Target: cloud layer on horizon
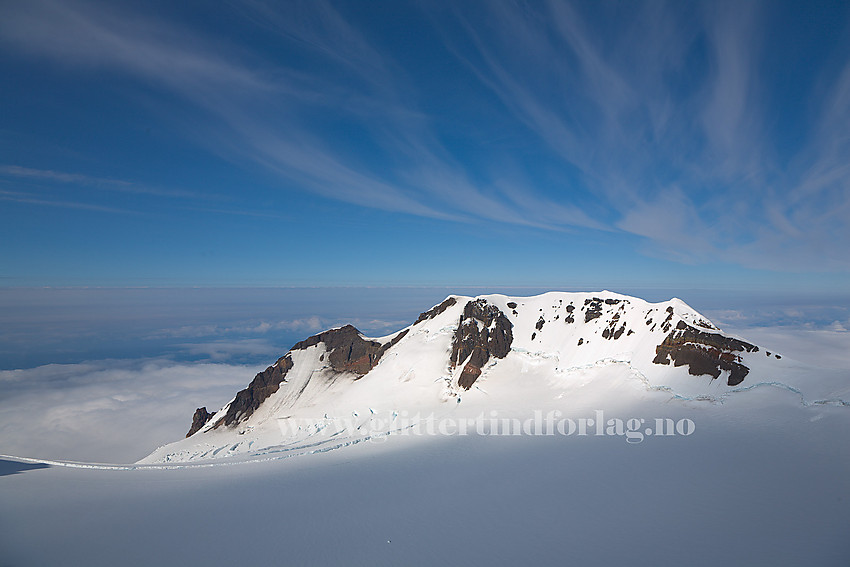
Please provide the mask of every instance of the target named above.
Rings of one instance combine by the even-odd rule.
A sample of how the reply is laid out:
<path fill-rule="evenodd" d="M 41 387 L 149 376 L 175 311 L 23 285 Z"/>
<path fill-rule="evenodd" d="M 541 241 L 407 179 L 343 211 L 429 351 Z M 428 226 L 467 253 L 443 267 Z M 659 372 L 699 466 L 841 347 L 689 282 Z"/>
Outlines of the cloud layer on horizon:
<path fill-rule="evenodd" d="M 180 364 L 160 359 L 95 361 L 82 364 L 50 365 L 24 370 L 0 371 L 0 392 L 4 401 L 0 410 L 0 453 L 23 457 L 115 463 L 135 462 L 159 446 L 183 437 L 191 424 L 192 415 L 197 407 L 206 405 L 209 411 L 218 411 L 263 368 L 222 364 Z"/>

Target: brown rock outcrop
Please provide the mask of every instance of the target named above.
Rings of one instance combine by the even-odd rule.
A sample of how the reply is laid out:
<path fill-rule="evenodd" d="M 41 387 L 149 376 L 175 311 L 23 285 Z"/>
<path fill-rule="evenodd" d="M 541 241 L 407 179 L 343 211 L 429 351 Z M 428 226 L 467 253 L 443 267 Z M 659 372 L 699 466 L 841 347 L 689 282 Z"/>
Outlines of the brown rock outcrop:
<path fill-rule="evenodd" d="M 718 378 L 722 371 L 729 371 L 727 385 L 732 386 L 740 384 L 749 372 L 749 368 L 741 363 L 741 357 L 735 352 L 758 352 L 758 347 L 746 342 L 719 334 L 700 331 L 680 320 L 674 330 L 670 332 L 661 344 L 656 347 L 656 355 L 652 363 L 659 364 L 669 364 L 672 359 L 674 366 L 688 366 L 690 375 L 709 375 L 714 379 Z"/>
<path fill-rule="evenodd" d="M 407 334 L 407 330 L 400 332 L 390 341 L 384 344 L 374 341 L 364 339 L 358 330 L 352 325 L 345 326 L 320 333 L 295 344 L 288 353 L 279 359 L 276 364 L 257 374 L 247 388 L 239 392 L 229 406 L 226 415 L 215 427 L 222 425 L 228 426 L 246 420 L 268 397 L 277 392 L 287 373 L 293 366 L 290 352 L 305 349 L 324 342 L 327 351 L 327 361 L 333 370 L 340 373 L 352 373 L 358 378 L 373 369 L 385 351 L 394 345 Z"/>
<path fill-rule="evenodd" d="M 190 429 L 186 435 L 187 439 L 189 437 L 198 431 L 212 418 L 214 414 L 209 413 L 205 407 L 201 407 L 196 409 Z"/>
<path fill-rule="evenodd" d="M 512 325 L 499 308 L 482 299 L 467 302 L 455 331 L 450 361 L 452 369 L 466 361 L 459 380 L 459 386 L 468 391 L 480 375 L 483 367 L 489 360 L 491 355 L 497 358 L 504 358 L 510 351 L 510 347 L 513 340 Z"/>

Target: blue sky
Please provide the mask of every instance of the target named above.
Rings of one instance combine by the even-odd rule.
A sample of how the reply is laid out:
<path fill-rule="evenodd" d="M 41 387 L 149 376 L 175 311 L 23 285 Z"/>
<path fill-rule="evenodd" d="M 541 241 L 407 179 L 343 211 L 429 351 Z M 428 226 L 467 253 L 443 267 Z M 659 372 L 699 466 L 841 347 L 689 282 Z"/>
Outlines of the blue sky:
<path fill-rule="evenodd" d="M 846 290 L 850 285 L 850 4 L 843 2 L 577 2 L 268 2 L 105 2 L 1 0 L 0 9 L 0 286 L 312 286 L 333 285 L 540 286 L 556 288 L 693 287 L 724 289 Z"/>

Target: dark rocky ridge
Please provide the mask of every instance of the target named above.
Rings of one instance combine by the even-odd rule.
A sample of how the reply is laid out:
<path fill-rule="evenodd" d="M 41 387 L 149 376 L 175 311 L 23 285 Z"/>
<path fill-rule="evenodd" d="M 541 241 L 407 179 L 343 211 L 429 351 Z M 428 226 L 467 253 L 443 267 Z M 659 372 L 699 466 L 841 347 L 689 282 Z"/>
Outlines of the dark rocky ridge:
<path fill-rule="evenodd" d="M 209 413 L 205 407 L 201 407 L 196 409 L 190 429 L 186 435 L 187 439 L 189 437 L 198 431 L 212 418 L 214 414 Z"/>
<path fill-rule="evenodd" d="M 680 320 L 676 327 L 656 349 L 656 356 L 652 362 L 656 364 L 669 364 L 672 359 L 674 366 L 688 365 L 690 375 L 710 375 L 714 380 L 720 376 L 721 371 L 729 371 L 727 385 L 732 386 L 740 384 L 749 372 L 749 368 L 741 363 L 741 357 L 734 352 L 758 352 L 758 347 L 740 340 L 713 333 L 707 333 L 696 329 Z"/>
<path fill-rule="evenodd" d="M 668 313 L 665 319 L 662 323 L 661 329 L 664 333 L 669 332 L 671 326 L 671 322 L 674 314 L 674 310 L 671 306 L 667 306 L 666 312 Z"/>
<path fill-rule="evenodd" d="M 328 351 L 327 359 L 331 367 L 338 372 L 351 372 L 362 376 L 372 369 L 386 350 L 395 344 L 406 335 L 407 330 L 398 334 L 389 342 L 384 345 L 378 342 L 365 340 L 357 329 L 351 325 L 330 330 L 311 337 L 294 345 L 291 350 L 303 350 L 322 342 Z"/>
<path fill-rule="evenodd" d="M 454 297 L 449 297 L 443 301 L 443 302 L 427 311 L 420 314 L 414 324 L 415 325 L 427 320 L 431 319 L 439 315 L 449 308 L 457 303 L 457 299 Z"/>
<path fill-rule="evenodd" d="M 257 374 L 248 387 L 238 392 L 236 396 L 229 406 L 226 415 L 215 425 L 216 429 L 222 425 L 229 426 L 247 418 L 258 408 L 263 401 L 278 390 L 281 382 L 285 381 L 285 374 L 294 366 L 289 352 L 277 361 L 275 365 L 269 367 L 264 371 Z"/>
<path fill-rule="evenodd" d="M 483 367 L 489 360 L 491 355 L 497 358 L 504 358 L 510 351 L 510 347 L 513 340 L 512 328 L 513 326 L 501 310 L 484 299 L 480 299 L 467 302 L 455 331 L 450 361 L 452 369 L 467 360 L 457 384 L 468 391 L 480 375 Z"/>
<path fill-rule="evenodd" d="M 393 346 L 407 334 L 407 330 L 400 332 L 390 341 L 384 344 L 364 339 L 353 325 L 346 326 L 323 332 L 295 344 L 276 364 L 257 374 L 247 388 L 239 392 L 229 406 L 224 418 L 216 424 L 216 428 L 222 425 L 228 426 L 245 420 L 270 396 L 277 392 L 287 373 L 293 366 L 291 351 L 303 350 L 323 342 L 327 350 L 327 361 L 331 368 L 338 373 L 353 373 L 358 378 L 370 371 L 378 362 L 385 351 Z"/>

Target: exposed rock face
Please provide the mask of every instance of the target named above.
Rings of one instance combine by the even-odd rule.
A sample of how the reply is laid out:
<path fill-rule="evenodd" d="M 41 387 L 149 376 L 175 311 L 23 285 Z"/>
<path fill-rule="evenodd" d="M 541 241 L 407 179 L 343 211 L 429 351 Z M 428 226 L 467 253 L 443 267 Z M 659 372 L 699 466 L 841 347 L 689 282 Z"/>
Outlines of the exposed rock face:
<path fill-rule="evenodd" d="M 662 331 L 667 332 L 670 330 L 672 320 L 674 313 L 672 306 L 668 306 L 666 310 L 667 315 L 661 326 Z"/>
<path fill-rule="evenodd" d="M 607 325 L 602 332 L 602 337 L 606 339 L 611 339 L 615 340 L 620 338 L 626 329 L 626 324 L 623 323 L 618 327 L 620 319 L 620 313 L 618 312 L 612 316 Z"/>
<path fill-rule="evenodd" d="M 365 340 L 353 325 L 345 326 L 320 333 L 294 345 L 286 355 L 278 360 L 276 364 L 257 374 L 247 388 L 239 392 L 229 406 L 226 415 L 215 427 L 231 425 L 242 421 L 251 415 L 265 399 L 277 392 L 287 373 L 293 366 L 291 351 L 303 350 L 323 342 L 327 350 L 327 360 L 332 369 L 340 373 L 354 373 L 358 378 L 373 369 L 385 351 L 393 346 L 406 335 L 407 330 L 401 332 L 386 344 Z"/>
<path fill-rule="evenodd" d="M 205 407 L 201 407 L 196 409 L 190 429 L 186 435 L 187 439 L 189 437 L 198 431 L 212 418 L 214 414 L 209 413 Z"/>
<path fill-rule="evenodd" d="M 438 305 L 425 312 L 421 313 L 413 325 L 415 325 L 429 319 L 431 319 L 439 315 L 449 308 L 457 303 L 457 299 L 454 297 L 449 297 Z"/>
<path fill-rule="evenodd" d="M 217 423 L 216 428 L 222 425 L 228 426 L 247 418 L 259 407 L 262 402 L 279 389 L 280 383 L 284 381 L 285 375 L 293 366 L 290 354 L 288 353 L 283 357 L 279 359 L 276 364 L 257 374 L 246 389 L 239 391 L 234 399 L 230 404 L 224 418 Z"/>
<path fill-rule="evenodd" d="M 593 298 L 585 300 L 585 323 L 587 323 L 594 319 L 599 318 L 602 314 L 602 310 L 603 300 L 599 298 Z"/>
<path fill-rule="evenodd" d="M 381 351 L 381 355 L 388 350 L 394 346 L 409 333 L 409 329 L 406 329 L 400 332 L 387 343 L 382 346 Z"/>
<path fill-rule="evenodd" d="M 741 383 L 749 372 L 749 368 L 741 363 L 741 358 L 734 352 L 758 352 L 758 347 L 749 343 L 714 333 L 700 331 L 680 320 L 675 328 L 656 349 L 656 356 L 653 361 L 656 364 L 669 364 L 671 359 L 675 366 L 688 365 L 690 375 L 710 375 L 714 380 L 720 376 L 721 371 L 729 371 L 727 385 L 734 386 Z"/>
<path fill-rule="evenodd" d="M 362 376 L 372 369 L 388 346 L 386 347 L 375 341 L 368 341 L 363 338 L 358 330 L 352 325 L 345 326 L 318 334 L 296 344 L 291 350 L 302 350 L 322 342 L 328 351 L 328 362 L 333 369 L 339 372 L 351 372 Z M 398 340 L 399 336 L 393 339 Z"/>
<path fill-rule="evenodd" d="M 541 316 L 535 325 L 535 328 L 539 331 L 541 331 L 545 322 L 544 318 Z"/>
<path fill-rule="evenodd" d="M 480 374 L 483 367 L 488 361 L 491 355 L 497 358 L 504 358 L 510 351 L 510 347 L 513 340 L 512 325 L 499 308 L 482 299 L 467 302 L 454 335 L 453 346 L 450 360 L 452 369 L 466 361 L 459 380 L 459 387 L 469 390 Z"/>

